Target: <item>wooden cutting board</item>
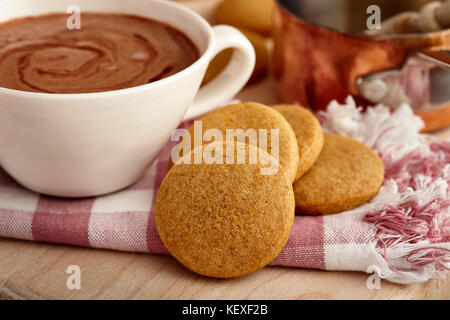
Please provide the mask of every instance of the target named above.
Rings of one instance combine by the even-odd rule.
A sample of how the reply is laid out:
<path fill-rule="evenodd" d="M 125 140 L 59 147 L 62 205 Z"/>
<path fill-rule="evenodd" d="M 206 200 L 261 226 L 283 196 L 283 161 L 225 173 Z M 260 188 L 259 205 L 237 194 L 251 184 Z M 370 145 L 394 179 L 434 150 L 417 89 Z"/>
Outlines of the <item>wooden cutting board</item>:
<path fill-rule="evenodd" d="M 0 240 L 0 299 L 441 299 L 450 300 L 450 280 L 432 280 L 425 284 L 398 285 L 382 281 L 380 289 L 370 290 L 365 286 L 369 275 L 353 272 L 330 272 L 278 267 L 268 267 L 245 277 L 229 280 L 219 280 L 202 277 L 192 273 L 179 264 L 172 257 L 143 254 L 126 253 L 8 240 Z M 81 290 L 69 290 L 66 286 L 68 275 L 65 271 L 69 265 L 78 265 L 81 270 Z"/>

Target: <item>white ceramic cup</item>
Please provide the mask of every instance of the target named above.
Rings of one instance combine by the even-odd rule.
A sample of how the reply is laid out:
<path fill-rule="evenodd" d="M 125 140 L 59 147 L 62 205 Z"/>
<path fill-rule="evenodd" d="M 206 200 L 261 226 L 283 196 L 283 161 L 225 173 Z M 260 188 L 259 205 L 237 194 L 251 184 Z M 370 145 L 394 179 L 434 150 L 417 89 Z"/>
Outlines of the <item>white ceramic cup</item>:
<path fill-rule="evenodd" d="M 247 39 L 237 30 L 228 26 L 211 27 L 204 19 L 194 12 L 178 4 L 169 1 L 153 0 L 4 0 L 0 2 L 0 22 L 19 17 L 56 12 L 65 12 L 68 6 L 74 4 L 80 7 L 81 11 L 134 14 L 163 22 L 183 31 L 199 48 L 201 56 L 194 64 L 178 73 L 162 80 L 141 86 L 116 91 L 82 94 L 56 94 L 36 93 L 0 88 L 0 166 L 21 184 L 31 190 L 45 194 L 64 197 L 84 197 L 105 194 L 124 188 L 139 179 L 169 139 L 172 132 L 182 121 L 198 116 L 231 99 L 247 82 L 254 68 L 255 56 L 253 48 Z M 209 63 L 216 54 L 227 48 L 235 48 L 235 53 L 227 68 L 212 82 L 199 89 Z"/>

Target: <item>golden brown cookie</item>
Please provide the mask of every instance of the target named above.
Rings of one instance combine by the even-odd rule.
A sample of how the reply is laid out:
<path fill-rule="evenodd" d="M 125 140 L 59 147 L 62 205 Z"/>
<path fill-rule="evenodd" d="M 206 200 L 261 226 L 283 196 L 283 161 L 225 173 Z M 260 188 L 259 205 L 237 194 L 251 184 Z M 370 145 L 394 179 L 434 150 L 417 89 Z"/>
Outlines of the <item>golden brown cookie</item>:
<path fill-rule="evenodd" d="M 294 184 L 294 190 L 296 201 L 296 211 L 303 214 L 320 215 L 333 214 L 354 208 L 373 198 L 378 192 L 383 183 L 384 175 L 384 166 L 378 155 L 371 149 L 365 145 L 353 139 L 333 134 L 324 134 L 324 146 L 318 159 L 308 172 Z"/>
<path fill-rule="evenodd" d="M 227 24 L 248 29 L 260 33 L 265 36 L 270 36 L 273 28 L 273 21 L 275 4 L 275 0 L 225 0 L 218 7 L 216 15 L 216 23 L 221 24 Z"/>
<path fill-rule="evenodd" d="M 264 37 L 254 32 L 243 29 L 239 29 L 249 40 L 252 44 L 254 48 L 256 57 L 255 67 L 253 72 L 248 82 L 248 84 L 254 83 L 261 79 L 265 77 L 268 71 L 269 65 L 269 53 Z M 233 49 L 226 49 L 218 54 L 211 62 L 208 68 L 203 81 L 202 85 L 206 85 L 215 78 L 223 71 L 230 61 L 233 53 Z"/>
<path fill-rule="evenodd" d="M 246 150 L 245 164 L 226 164 L 224 151 L 222 159 L 224 164 L 185 164 L 181 160 L 172 168 L 165 178 L 158 192 L 156 204 L 156 223 L 159 234 L 164 244 L 171 254 L 186 267 L 195 272 L 207 276 L 221 278 L 230 278 L 245 275 L 261 268 L 270 263 L 282 250 L 290 234 L 295 214 L 295 203 L 292 186 L 282 174 L 262 175 L 261 171 L 267 161 L 277 161 L 271 156 L 252 145 L 235 143 Z M 233 143 L 232 142 L 216 142 L 197 148 L 202 152 Z M 248 152 L 259 152 L 260 160 L 254 164 L 249 164 Z M 193 151 L 185 157 L 193 160 Z"/>
<path fill-rule="evenodd" d="M 295 137 L 295 133 L 285 118 L 278 112 L 269 107 L 257 103 L 250 102 L 227 106 L 216 110 L 208 114 L 197 120 L 202 123 L 202 131 L 203 135 L 208 129 L 217 129 L 222 132 L 224 141 L 227 137 L 226 133 L 227 129 L 242 129 L 245 134 L 250 128 L 257 132 L 256 141 L 250 141 L 247 135 L 245 142 L 262 147 L 261 142 L 267 141 L 267 146 L 262 148 L 273 156 L 279 159 L 280 165 L 279 171 L 284 173 L 289 181 L 293 182 L 297 173 L 299 158 L 298 145 Z M 271 129 L 278 129 L 279 136 L 278 143 L 278 148 L 272 148 L 272 146 L 276 147 L 275 141 L 272 143 Z M 192 138 L 191 141 L 192 144 L 191 151 L 194 147 L 194 124 L 188 130 Z M 266 129 L 267 134 L 267 138 L 263 138 L 259 133 L 259 129 Z M 213 141 L 203 141 L 203 144 L 209 143 Z"/>
<path fill-rule="evenodd" d="M 298 143 L 300 159 L 297 173 L 296 180 L 300 179 L 311 167 L 317 159 L 322 149 L 324 140 L 323 133 L 320 123 L 310 111 L 302 107 L 291 105 L 277 105 L 272 107 L 284 116 L 294 130 Z"/>

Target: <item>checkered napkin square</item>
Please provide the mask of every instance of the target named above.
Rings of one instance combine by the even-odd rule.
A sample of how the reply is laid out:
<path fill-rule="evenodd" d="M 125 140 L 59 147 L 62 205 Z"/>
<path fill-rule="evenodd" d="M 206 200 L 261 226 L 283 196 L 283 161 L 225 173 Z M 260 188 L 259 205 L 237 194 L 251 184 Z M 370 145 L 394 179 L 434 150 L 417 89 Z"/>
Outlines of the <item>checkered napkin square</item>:
<path fill-rule="evenodd" d="M 290 237 L 283 251 L 271 264 L 276 265 L 327 270 L 340 270 L 374 272 L 391 281 L 402 283 L 422 282 L 432 278 L 444 278 L 450 267 L 450 142 L 429 141 L 426 136 L 419 134 L 423 124 L 405 104 L 391 114 L 388 108 L 380 105 L 364 112 L 354 104 L 353 99 L 348 98 L 345 105 L 332 102 L 326 111 L 318 114 L 325 131 L 352 137 L 368 145 L 379 153 L 386 167 L 386 175 L 384 185 L 378 196 L 368 203 L 350 211 L 335 215 L 320 217 L 296 216 Z M 55 198 L 39 195 L 23 188 L 0 169 L 0 236 L 2 237 L 125 251 L 159 254 L 168 254 L 157 233 L 154 215 L 154 206 L 158 189 L 166 173 L 173 143 L 168 143 L 140 181 L 125 190 L 101 197 L 73 200 Z"/>

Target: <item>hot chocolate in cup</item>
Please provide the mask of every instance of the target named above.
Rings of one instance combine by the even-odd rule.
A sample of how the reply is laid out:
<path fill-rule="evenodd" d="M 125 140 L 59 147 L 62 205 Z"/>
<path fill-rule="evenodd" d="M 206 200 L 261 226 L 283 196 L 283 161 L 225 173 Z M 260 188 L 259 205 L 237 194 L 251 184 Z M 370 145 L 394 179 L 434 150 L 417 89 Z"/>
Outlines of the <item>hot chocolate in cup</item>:
<path fill-rule="evenodd" d="M 49 195 L 67 197 L 84 197 L 105 194 L 127 187 L 140 178 L 170 138 L 171 134 L 181 121 L 194 118 L 228 101 L 245 85 L 252 72 L 255 60 L 253 48 L 247 39 L 237 30 L 228 26 L 217 26 L 213 28 L 199 15 L 180 5 L 169 1 L 155 0 L 76 0 L 81 12 L 81 28 L 83 28 L 83 13 L 117 14 L 151 19 L 181 32 L 198 50 L 198 58 L 160 76 L 155 69 L 137 82 L 130 82 L 126 85 L 116 86 L 110 84 L 125 83 L 130 74 L 124 72 L 122 77 L 108 79 L 100 78 L 96 81 L 74 82 L 72 88 L 61 80 L 77 68 L 80 61 L 85 62 L 99 52 L 92 51 L 80 52 L 77 47 L 59 50 L 61 62 L 58 66 L 55 47 L 40 52 L 34 59 L 44 59 L 48 54 L 49 64 L 41 68 L 42 74 L 32 74 L 37 68 L 25 69 L 31 66 L 31 60 L 22 64 L 25 77 L 17 78 L 30 87 L 18 87 L 22 82 L 6 84 L 13 76 L 0 87 L 0 166 L 22 185 L 34 191 Z M 74 4 L 72 0 L 2 0 L 0 4 L 0 23 L 24 17 L 61 14 Z M 233 59 L 219 77 L 200 89 L 201 83 L 209 63 L 216 54 L 227 48 L 235 48 Z M 125 46 L 124 51 L 134 56 L 137 64 L 121 64 L 116 67 L 126 66 L 135 75 L 146 70 L 141 60 L 145 60 L 149 51 L 141 50 L 129 52 Z M 82 55 L 82 60 L 76 60 L 70 53 L 71 49 Z M 38 80 L 46 71 L 46 83 Z M 53 80 L 52 72 L 61 78 L 60 82 Z M 15 63 L 14 56 L 9 54 L 10 63 Z M 147 35 L 139 33 L 135 40 L 144 41 L 138 37 Z M 86 48 L 92 48 L 94 44 L 86 42 Z M 66 32 L 78 32 L 76 28 Z M 127 26 L 122 31 L 126 34 Z"/>

